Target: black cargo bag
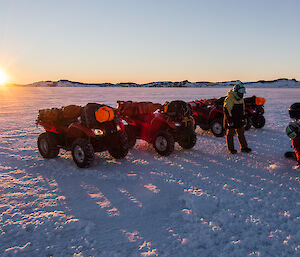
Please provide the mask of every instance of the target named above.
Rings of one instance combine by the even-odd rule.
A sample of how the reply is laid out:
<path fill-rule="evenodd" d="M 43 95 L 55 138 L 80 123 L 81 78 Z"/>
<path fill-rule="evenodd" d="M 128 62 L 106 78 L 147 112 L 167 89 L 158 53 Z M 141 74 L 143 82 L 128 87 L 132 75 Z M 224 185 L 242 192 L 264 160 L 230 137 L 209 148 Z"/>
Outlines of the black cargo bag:
<path fill-rule="evenodd" d="M 172 101 L 168 104 L 166 112 L 169 116 L 176 120 L 180 120 L 181 121 L 184 117 L 188 117 L 191 116 L 192 112 L 191 106 L 186 103 L 186 102 L 179 100 L 174 100 L 176 101 Z"/>
<path fill-rule="evenodd" d="M 101 104 L 93 103 L 89 103 L 83 108 L 80 118 L 81 116 L 81 122 L 87 126 L 88 127 L 95 127 L 100 124 L 99 123 L 96 119 L 95 114 L 95 112 L 102 106 Z"/>

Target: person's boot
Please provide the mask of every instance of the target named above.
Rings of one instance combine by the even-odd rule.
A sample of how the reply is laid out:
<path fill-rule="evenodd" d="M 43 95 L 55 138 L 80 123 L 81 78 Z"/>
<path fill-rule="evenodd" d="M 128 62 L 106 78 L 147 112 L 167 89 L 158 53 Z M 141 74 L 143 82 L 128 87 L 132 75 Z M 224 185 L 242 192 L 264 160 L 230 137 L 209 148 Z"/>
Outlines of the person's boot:
<path fill-rule="evenodd" d="M 248 147 L 245 147 L 240 150 L 243 152 L 248 153 L 252 151 L 252 149 Z"/>
<path fill-rule="evenodd" d="M 300 159 L 297 163 L 297 165 L 293 167 L 293 169 L 298 170 L 300 170 Z"/>
<path fill-rule="evenodd" d="M 296 160 L 297 160 L 295 152 L 289 151 L 287 152 L 283 155 L 287 158 L 290 158 Z"/>
<path fill-rule="evenodd" d="M 236 151 L 238 150 L 232 149 L 227 151 L 231 154 L 236 154 L 238 152 Z"/>

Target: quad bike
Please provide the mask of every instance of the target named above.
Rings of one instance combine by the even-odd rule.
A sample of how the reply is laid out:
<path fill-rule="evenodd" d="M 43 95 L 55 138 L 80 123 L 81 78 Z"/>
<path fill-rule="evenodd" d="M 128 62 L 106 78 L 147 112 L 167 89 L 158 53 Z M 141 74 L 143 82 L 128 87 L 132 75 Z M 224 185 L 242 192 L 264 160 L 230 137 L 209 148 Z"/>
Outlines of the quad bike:
<path fill-rule="evenodd" d="M 255 128 L 262 128 L 265 124 L 264 109 L 264 105 L 266 101 L 266 99 L 262 97 L 261 97 L 251 96 L 253 97 L 248 97 L 244 99 L 245 103 L 245 114 L 246 122 L 245 129 L 248 130 L 253 126 Z"/>
<path fill-rule="evenodd" d="M 114 117 L 112 120 L 101 123 L 96 121 L 93 116 L 94 123 L 91 123 L 86 117 L 87 113 L 84 108 L 72 117 L 64 118 L 61 114 L 62 109 L 51 108 L 53 109 L 48 109 L 40 110 L 36 122 L 37 126 L 40 125 L 45 129 L 44 133 L 40 134 L 37 141 L 38 149 L 42 157 L 48 159 L 57 157 L 61 148 L 72 152 L 72 156 L 74 161 L 79 168 L 85 168 L 90 166 L 94 159 L 94 153 L 108 150 L 109 153 L 115 158 L 124 158 L 128 152 L 128 141 L 124 125 L 118 117 Z M 59 114 L 51 115 L 51 112 L 55 112 Z M 90 107 L 96 104 L 87 104 L 86 107 L 90 105 Z"/>
<path fill-rule="evenodd" d="M 118 111 L 122 119 L 126 121 L 125 129 L 128 135 L 130 148 L 134 146 L 136 142 L 136 139 L 142 139 L 153 145 L 158 154 L 165 156 L 170 155 L 174 150 L 174 145 L 177 141 L 181 147 L 185 149 L 191 149 L 196 143 L 196 135 L 194 131 L 194 120 L 192 116 L 190 107 L 184 101 L 173 101 L 165 105 L 157 104 L 150 102 L 142 102 L 118 101 Z"/>
<path fill-rule="evenodd" d="M 211 130 L 214 136 L 219 137 L 221 137 L 225 135 L 225 130 L 223 126 L 223 119 L 224 115 L 223 108 L 223 104 L 225 97 L 221 97 L 221 98 L 204 99 L 198 100 L 192 102 L 188 102 L 192 109 L 193 116 L 195 120 L 195 130 L 198 125 L 201 129 L 206 130 Z"/>
<path fill-rule="evenodd" d="M 223 107 L 225 97 L 219 97 L 221 98 L 203 99 L 187 103 L 192 107 L 196 127 L 198 124 L 202 130 L 209 130 L 217 137 L 221 137 L 225 135 L 225 129 L 223 123 L 224 112 Z M 245 123 L 246 121 L 245 129 L 249 130 L 251 126 L 257 128 L 261 128 L 265 125 L 264 110 L 264 103 L 266 102 L 265 98 L 253 96 L 244 99 L 245 103 Z"/>

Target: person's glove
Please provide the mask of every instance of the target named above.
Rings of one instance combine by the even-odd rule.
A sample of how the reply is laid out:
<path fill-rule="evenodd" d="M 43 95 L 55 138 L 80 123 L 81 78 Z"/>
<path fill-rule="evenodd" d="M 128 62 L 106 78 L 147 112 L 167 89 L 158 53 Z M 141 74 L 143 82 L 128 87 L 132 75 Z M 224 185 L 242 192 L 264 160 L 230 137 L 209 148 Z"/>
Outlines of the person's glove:
<path fill-rule="evenodd" d="M 234 125 L 233 121 L 232 121 L 231 117 L 227 117 L 227 121 L 228 127 L 233 127 Z"/>

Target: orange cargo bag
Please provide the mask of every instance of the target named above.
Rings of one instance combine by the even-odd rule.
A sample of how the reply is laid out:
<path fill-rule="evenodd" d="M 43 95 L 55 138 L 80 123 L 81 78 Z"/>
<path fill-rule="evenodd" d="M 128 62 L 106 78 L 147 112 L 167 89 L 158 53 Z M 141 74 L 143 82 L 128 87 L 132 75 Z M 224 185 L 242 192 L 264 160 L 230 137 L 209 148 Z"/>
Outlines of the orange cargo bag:
<path fill-rule="evenodd" d="M 95 117 L 98 122 L 102 123 L 107 121 L 111 121 L 113 120 L 115 116 L 114 111 L 111 107 L 107 106 L 101 106 L 95 113 Z"/>
<path fill-rule="evenodd" d="M 256 105 L 264 105 L 266 101 L 266 99 L 262 97 L 256 97 L 255 101 Z"/>

